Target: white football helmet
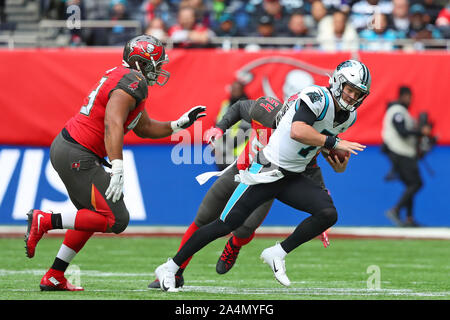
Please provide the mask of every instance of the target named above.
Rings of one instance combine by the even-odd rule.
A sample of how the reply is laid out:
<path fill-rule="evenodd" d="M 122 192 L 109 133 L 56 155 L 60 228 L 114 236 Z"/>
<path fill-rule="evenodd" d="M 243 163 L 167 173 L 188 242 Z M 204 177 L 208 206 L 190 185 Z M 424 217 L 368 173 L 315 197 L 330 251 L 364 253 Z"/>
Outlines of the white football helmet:
<path fill-rule="evenodd" d="M 346 60 L 338 65 L 332 76 L 329 80 L 330 90 L 339 106 L 345 110 L 350 111 L 354 111 L 359 107 L 370 92 L 371 80 L 371 76 L 368 68 L 361 62 L 354 60 Z M 347 103 L 342 99 L 342 94 L 345 83 L 360 91 L 361 93 L 358 99 L 352 104 Z"/>

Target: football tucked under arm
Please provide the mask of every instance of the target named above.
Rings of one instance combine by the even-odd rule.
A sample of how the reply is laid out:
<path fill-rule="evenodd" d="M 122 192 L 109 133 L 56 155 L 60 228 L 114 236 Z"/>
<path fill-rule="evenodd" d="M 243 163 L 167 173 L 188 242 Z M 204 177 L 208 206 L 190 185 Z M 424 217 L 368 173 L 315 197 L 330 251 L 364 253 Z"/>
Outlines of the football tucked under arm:
<path fill-rule="evenodd" d="M 350 152 L 337 149 L 331 149 L 322 148 L 321 151 L 322 154 L 333 169 L 335 172 L 340 173 L 345 171 L 350 157 Z"/>
<path fill-rule="evenodd" d="M 329 156 L 333 159 L 335 159 L 335 156 L 337 156 L 340 162 L 346 161 L 345 160 L 345 158 L 350 156 L 350 152 L 336 149 L 331 149 L 322 148 L 321 151 L 323 156 L 326 158 Z"/>

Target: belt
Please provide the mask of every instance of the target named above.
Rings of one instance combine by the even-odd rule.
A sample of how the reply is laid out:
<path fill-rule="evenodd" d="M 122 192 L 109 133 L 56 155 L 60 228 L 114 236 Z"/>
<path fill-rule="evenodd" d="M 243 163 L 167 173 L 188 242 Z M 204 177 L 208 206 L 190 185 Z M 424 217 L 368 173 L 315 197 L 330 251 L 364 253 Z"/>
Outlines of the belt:
<path fill-rule="evenodd" d="M 61 132 L 64 139 L 69 142 L 76 144 L 81 145 L 81 144 L 77 142 L 74 138 L 70 136 L 70 134 L 66 128 L 64 127 Z M 101 164 L 109 168 L 112 168 L 112 165 L 103 158 L 99 156 L 90 150 L 88 149 L 86 149 L 95 155 L 98 159 Z"/>

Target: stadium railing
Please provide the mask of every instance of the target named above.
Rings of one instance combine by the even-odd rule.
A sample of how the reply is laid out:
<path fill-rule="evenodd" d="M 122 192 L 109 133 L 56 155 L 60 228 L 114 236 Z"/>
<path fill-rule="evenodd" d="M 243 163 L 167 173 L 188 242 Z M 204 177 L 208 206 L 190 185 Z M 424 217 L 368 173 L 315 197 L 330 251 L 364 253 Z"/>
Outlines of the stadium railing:
<path fill-rule="evenodd" d="M 40 20 L 39 25 L 38 33 L 30 35 L 17 34 L 13 33 L 0 35 L 0 46 L 9 48 L 22 47 L 61 47 L 69 45 L 67 35 L 74 26 L 72 21 L 64 20 Z M 227 50 L 253 46 L 271 46 L 287 48 L 305 48 L 320 49 L 320 44 L 315 37 L 296 38 L 294 37 L 212 37 L 209 42 L 210 46 L 218 47 Z M 389 42 L 394 49 L 399 49 L 407 51 L 434 50 L 443 50 L 450 51 L 450 39 L 432 39 L 417 41 L 410 39 L 398 39 Z M 135 20 L 80 20 L 78 27 L 82 29 L 97 28 L 112 28 L 117 26 L 134 29 L 136 35 L 141 34 L 143 30 L 141 23 Z M 364 39 L 359 39 L 359 48 L 369 48 L 376 42 Z M 165 42 L 169 50 L 177 45 L 170 38 Z M 380 41 L 378 43 L 382 44 L 387 43 Z M 386 51 L 386 49 L 380 49 L 380 51 Z"/>

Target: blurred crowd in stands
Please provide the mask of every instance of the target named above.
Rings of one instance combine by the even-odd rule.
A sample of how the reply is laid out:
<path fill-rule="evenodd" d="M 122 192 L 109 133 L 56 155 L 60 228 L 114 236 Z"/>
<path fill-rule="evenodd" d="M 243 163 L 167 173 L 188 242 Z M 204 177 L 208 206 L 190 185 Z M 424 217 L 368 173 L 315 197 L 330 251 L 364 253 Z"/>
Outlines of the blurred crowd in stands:
<path fill-rule="evenodd" d="M 278 37 L 315 38 L 320 49 L 326 51 L 362 49 L 367 50 L 389 50 L 395 48 L 394 39 L 414 39 L 419 42 L 425 39 L 450 39 L 450 2 L 446 0 L 360 0 L 252 0 L 246 1 L 234 0 L 40 0 L 41 18 L 64 20 L 69 16 L 67 8 L 74 5 L 81 9 L 81 19 L 92 20 L 135 20 L 140 22 L 143 32 L 173 43 L 175 47 L 213 47 L 210 41 L 211 37 Z M 135 30 L 119 26 L 103 29 L 82 30 L 73 33 L 72 44 L 95 45 L 122 45 L 131 37 L 135 35 Z M 305 44 L 295 44 L 296 49 L 303 49 Z M 270 46 L 258 44 L 259 47 Z"/>

